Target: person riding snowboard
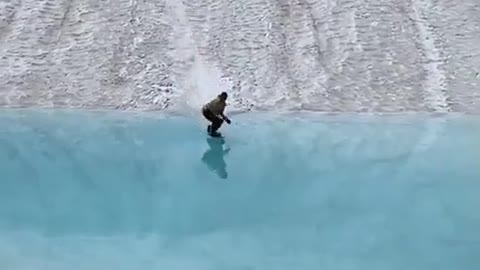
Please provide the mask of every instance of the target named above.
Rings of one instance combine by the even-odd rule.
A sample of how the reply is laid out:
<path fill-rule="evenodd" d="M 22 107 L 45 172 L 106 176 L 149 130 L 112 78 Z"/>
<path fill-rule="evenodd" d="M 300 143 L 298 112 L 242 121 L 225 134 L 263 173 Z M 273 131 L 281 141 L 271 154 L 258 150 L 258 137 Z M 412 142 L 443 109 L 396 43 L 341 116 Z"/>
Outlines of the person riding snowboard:
<path fill-rule="evenodd" d="M 216 131 L 220 128 L 224 121 L 230 124 L 231 122 L 229 118 L 224 115 L 224 111 L 226 106 L 226 101 L 228 96 L 226 92 L 223 92 L 217 96 L 217 97 L 206 104 L 202 108 L 202 113 L 205 118 L 211 122 L 207 129 L 210 136 L 217 137 L 221 135 Z"/>

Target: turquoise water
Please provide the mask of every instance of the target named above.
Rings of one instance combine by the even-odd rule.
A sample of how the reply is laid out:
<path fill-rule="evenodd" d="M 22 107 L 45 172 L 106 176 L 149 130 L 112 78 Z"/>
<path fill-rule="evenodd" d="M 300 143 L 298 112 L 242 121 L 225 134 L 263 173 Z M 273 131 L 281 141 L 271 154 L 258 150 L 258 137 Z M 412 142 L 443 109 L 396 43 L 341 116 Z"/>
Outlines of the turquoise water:
<path fill-rule="evenodd" d="M 221 127 L 226 140 L 207 140 L 202 120 L 176 116 L 165 117 L 155 114 L 48 112 L 11 110 L 0 113 L 0 269 L 252 269 L 437 269 L 479 269 L 480 265 L 480 121 L 477 117 L 412 115 L 402 116 L 372 116 L 301 114 L 282 115 L 248 114 L 232 116 L 233 125 Z"/>

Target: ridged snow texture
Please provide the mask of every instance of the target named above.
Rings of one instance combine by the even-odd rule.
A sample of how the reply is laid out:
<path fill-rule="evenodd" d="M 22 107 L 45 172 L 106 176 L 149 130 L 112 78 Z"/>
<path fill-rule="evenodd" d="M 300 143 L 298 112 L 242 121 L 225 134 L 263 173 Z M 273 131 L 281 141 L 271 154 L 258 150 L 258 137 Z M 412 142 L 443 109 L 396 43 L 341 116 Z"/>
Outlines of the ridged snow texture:
<path fill-rule="evenodd" d="M 454 1 L 444 0 L 361 0 L 188 0 L 147 1 L 129 0 L 1 0 L 0 5 L 0 106 L 84 107 L 93 108 L 197 110 L 202 104 L 223 90 L 231 92 L 230 109 L 242 110 L 257 109 L 295 109 L 333 111 L 393 111 L 480 112 L 480 45 L 480 5 L 477 0 Z"/>

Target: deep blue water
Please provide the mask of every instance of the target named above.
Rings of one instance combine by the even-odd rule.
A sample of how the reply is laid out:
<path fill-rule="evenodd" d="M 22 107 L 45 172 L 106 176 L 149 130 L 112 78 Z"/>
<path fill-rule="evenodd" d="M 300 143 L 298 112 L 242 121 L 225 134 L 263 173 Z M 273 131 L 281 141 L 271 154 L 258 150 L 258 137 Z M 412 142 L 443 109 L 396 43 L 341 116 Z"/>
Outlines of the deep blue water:
<path fill-rule="evenodd" d="M 480 270 L 480 119 L 472 116 L 435 116 L 419 115 L 393 116 L 298 114 L 279 115 L 255 113 L 232 116 L 233 125 L 221 127 L 226 140 L 207 139 L 204 123 L 197 119 L 156 114 L 102 113 L 5 110 L 0 115 L 0 269 L 235 269 L 397 269 Z"/>

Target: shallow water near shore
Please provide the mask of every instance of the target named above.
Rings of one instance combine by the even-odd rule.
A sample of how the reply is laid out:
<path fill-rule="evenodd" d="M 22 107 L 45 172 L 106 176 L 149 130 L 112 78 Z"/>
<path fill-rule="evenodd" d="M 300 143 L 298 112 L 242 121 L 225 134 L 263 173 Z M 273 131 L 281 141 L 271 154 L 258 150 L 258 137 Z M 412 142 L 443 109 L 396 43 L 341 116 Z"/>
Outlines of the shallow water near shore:
<path fill-rule="evenodd" d="M 389 116 L 298 113 L 283 114 L 253 113 L 234 115 L 232 125 L 222 126 L 225 140 L 207 138 L 203 120 L 152 113 L 127 113 L 19 110 L 4 110 L 0 116 L 0 172 L 0 268 L 5 269 L 121 269 L 175 269 L 244 269 L 475 269 L 480 263 L 477 255 L 480 250 L 480 215 L 478 211 L 480 184 L 480 120 L 473 116 L 393 115 Z"/>

